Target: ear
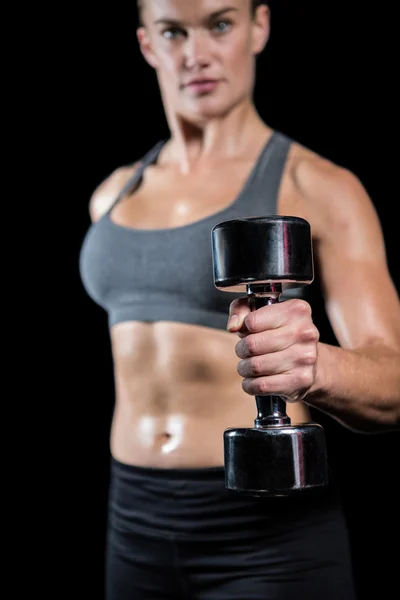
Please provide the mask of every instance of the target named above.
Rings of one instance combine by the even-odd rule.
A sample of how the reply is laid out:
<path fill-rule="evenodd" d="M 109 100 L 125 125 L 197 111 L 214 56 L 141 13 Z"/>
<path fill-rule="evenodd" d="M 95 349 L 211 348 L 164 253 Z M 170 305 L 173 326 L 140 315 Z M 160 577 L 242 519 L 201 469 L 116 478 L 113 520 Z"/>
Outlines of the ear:
<path fill-rule="evenodd" d="M 145 27 L 139 27 L 137 30 L 137 37 L 139 44 L 140 49 L 142 54 L 149 65 L 155 69 L 156 69 L 158 65 L 156 57 L 152 49 L 151 42 Z"/>
<path fill-rule="evenodd" d="M 256 12 L 253 19 L 253 52 L 256 54 L 260 54 L 264 49 L 268 42 L 270 35 L 270 10 L 268 6 L 264 4 L 257 7 Z"/>

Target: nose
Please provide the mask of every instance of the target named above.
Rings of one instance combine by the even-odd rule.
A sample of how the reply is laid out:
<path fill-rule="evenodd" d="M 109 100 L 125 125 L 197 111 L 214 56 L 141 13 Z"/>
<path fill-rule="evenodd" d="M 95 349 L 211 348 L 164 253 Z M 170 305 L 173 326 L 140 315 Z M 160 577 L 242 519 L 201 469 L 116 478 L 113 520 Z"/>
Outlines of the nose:
<path fill-rule="evenodd" d="M 185 67 L 190 70 L 198 70 L 207 67 L 210 63 L 210 41 L 206 32 L 200 31 L 190 32 L 190 33 L 187 37 L 185 44 L 184 57 L 185 63 Z"/>

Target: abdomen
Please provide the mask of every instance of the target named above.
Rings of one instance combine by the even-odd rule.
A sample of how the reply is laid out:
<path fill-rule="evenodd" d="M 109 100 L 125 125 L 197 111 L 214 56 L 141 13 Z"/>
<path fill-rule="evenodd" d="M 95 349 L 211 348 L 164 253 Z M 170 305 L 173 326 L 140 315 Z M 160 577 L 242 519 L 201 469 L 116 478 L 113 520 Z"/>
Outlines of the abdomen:
<path fill-rule="evenodd" d="M 114 456 L 123 462 L 146 466 L 163 466 L 167 467 L 194 466 L 203 467 L 223 464 L 223 433 L 226 428 L 252 426 L 256 414 L 255 399 L 242 391 L 242 379 L 237 372 L 238 359 L 235 353 L 235 346 L 239 338 L 234 334 L 215 329 L 176 323 L 157 322 L 152 324 L 134 323 L 122 323 L 114 326 L 111 332 L 115 372 L 116 398 L 111 440 L 111 449 Z M 308 412 L 305 404 L 288 405 L 288 413 L 294 421 L 308 420 Z"/>

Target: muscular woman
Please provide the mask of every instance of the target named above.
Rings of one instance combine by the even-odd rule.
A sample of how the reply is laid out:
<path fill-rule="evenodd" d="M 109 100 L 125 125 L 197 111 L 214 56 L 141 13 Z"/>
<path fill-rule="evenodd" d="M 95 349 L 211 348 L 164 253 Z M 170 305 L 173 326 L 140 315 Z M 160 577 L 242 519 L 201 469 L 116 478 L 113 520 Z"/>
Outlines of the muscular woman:
<path fill-rule="evenodd" d="M 350 600 L 355 598 L 346 526 L 334 483 L 316 500 L 244 498 L 225 489 L 222 434 L 227 427 L 248 427 L 255 417 L 254 395 L 277 394 L 284 396 L 292 423 L 310 421 L 310 406 L 326 412 L 346 427 L 366 432 L 399 427 L 399 397 L 400 311 L 397 293 L 388 272 L 381 227 L 370 199 L 356 176 L 268 126 L 259 116 L 253 102 L 256 58 L 268 42 L 270 25 L 268 5 L 248 0 L 142 0 L 137 36 L 144 59 L 155 69 L 171 136 L 159 142 L 133 164 L 120 167 L 95 189 L 89 203 L 92 223 L 83 244 L 80 267 L 83 281 L 90 296 L 109 313 L 116 393 L 110 444 L 112 457 L 107 550 L 107 600 L 149 599 L 243 600 L 316 598 Z M 323 342 L 313 321 L 312 306 L 302 297 L 293 297 L 251 313 L 246 300 L 214 289 L 210 237 L 212 227 L 223 220 L 269 214 L 296 215 L 311 223 L 315 257 L 330 323 L 339 343 L 337 347 Z"/>

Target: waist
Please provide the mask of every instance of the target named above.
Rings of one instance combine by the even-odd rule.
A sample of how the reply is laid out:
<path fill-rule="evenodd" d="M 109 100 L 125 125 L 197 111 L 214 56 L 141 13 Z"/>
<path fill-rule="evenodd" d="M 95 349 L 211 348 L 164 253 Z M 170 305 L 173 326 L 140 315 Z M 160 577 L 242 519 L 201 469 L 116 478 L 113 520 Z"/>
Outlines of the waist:
<path fill-rule="evenodd" d="M 114 412 L 111 433 L 111 448 L 113 456 L 122 462 L 143 466 L 169 468 L 213 467 L 223 465 L 224 461 L 224 444 L 223 439 L 224 431 L 229 428 L 243 428 L 253 427 L 257 413 L 255 399 L 249 396 L 223 393 L 223 389 L 218 393 L 201 394 L 197 391 L 190 395 L 183 395 L 171 399 L 171 405 L 163 408 L 159 407 L 155 411 L 152 403 L 153 410 L 139 399 L 126 400 L 122 403 L 118 400 Z M 288 405 L 287 412 L 293 424 L 310 421 L 306 406 L 300 403 Z"/>
<path fill-rule="evenodd" d="M 341 509 L 335 486 L 332 480 L 326 490 L 312 497 L 302 498 L 262 498 L 243 496 L 225 488 L 225 472 L 223 466 L 206 468 L 182 468 L 168 469 L 130 465 L 112 458 L 109 497 L 109 527 L 120 536 L 144 534 L 156 537 L 172 536 L 178 538 L 192 538 L 208 540 L 248 538 L 292 532 L 300 526 L 310 527 L 314 525 L 342 519 Z"/>

